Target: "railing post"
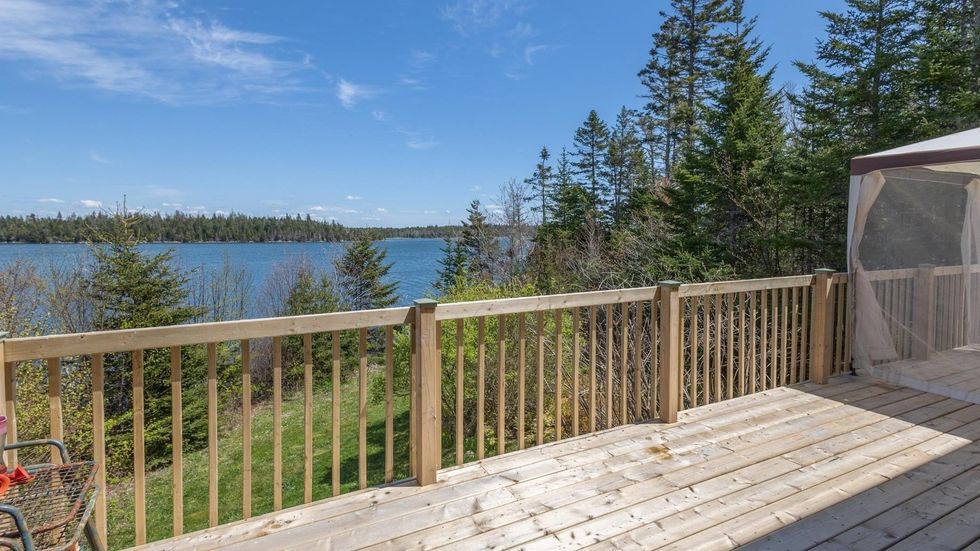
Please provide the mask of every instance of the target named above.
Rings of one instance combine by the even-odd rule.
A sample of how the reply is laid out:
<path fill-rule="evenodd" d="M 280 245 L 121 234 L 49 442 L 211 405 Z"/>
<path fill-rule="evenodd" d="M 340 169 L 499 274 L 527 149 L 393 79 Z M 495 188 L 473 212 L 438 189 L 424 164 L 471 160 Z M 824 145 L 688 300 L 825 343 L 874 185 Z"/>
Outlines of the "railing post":
<path fill-rule="evenodd" d="M 413 375 L 415 382 L 413 390 L 416 394 L 418 408 L 415 421 L 416 427 L 415 459 L 416 479 L 421 486 L 436 483 L 436 474 L 441 465 L 441 376 L 437 354 L 440 354 L 436 347 L 438 326 L 435 317 L 436 301 L 428 299 L 415 300 L 415 338 L 417 359 L 417 368 Z"/>
<path fill-rule="evenodd" d="M 676 423 L 680 398 L 681 363 L 680 342 L 680 334 L 681 318 L 679 294 L 680 281 L 663 281 L 658 284 L 660 291 L 660 370 L 659 395 L 660 419 L 666 423 Z"/>
<path fill-rule="evenodd" d="M 0 391 L 2 391 L 2 402 L 3 408 L 2 415 L 6 416 L 7 432 L 6 441 L 11 442 L 17 440 L 17 433 L 15 403 L 16 399 L 16 386 L 14 364 L 6 361 L 5 341 L 9 336 L 8 332 L 0 331 L 0 369 L 2 369 L 2 381 L 0 381 Z M 0 460 L 6 465 L 16 466 L 18 461 L 16 450 L 9 450 Z"/>
<path fill-rule="evenodd" d="M 934 345 L 935 317 L 935 266 L 930 264 L 921 264 L 916 271 L 913 292 L 913 326 L 912 357 L 917 360 L 927 360 Z"/>
<path fill-rule="evenodd" d="M 811 325 L 810 380 L 819 384 L 826 384 L 830 375 L 832 356 L 831 351 L 833 328 L 833 309 L 834 305 L 831 299 L 832 284 L 831 277 L 834 271 L 830 269 L 816 269 L 813 284 L 813 305 L 811 313 Z"/>

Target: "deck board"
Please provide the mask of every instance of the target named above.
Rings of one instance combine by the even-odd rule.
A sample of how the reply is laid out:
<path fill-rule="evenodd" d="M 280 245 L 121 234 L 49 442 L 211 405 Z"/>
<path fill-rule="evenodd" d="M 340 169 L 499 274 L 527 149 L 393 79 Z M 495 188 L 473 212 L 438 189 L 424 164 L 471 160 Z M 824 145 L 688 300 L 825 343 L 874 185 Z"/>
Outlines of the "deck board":
<path fill-rule="evenodd" d="M 514 548 L 534 549 L 611 548 L 725 549 L 743 545 L 758 549 L 929 548 L 979 547 L 980 527 L 973 521 L 980 513 L 980 405 L 908 388 L 893 387 L 866 379 L 844 376 L 823 387 L 809 383 L 775 389 L 682 412 L 676 424 L 632 424 L 440 471 L 437 484 L 422 488 L 408 484 L 366 490 L 149 545 L 143 549 L 233 548 L 248 550 L 295 549 Z"/>

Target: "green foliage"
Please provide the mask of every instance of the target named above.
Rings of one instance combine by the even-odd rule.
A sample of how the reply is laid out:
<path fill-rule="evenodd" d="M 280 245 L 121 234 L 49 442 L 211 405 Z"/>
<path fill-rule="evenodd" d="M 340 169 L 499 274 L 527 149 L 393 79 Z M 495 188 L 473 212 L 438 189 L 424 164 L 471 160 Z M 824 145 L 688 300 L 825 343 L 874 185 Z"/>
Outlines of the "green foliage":
<path fill-rule="evenodd" d="M 451 238 L 446 238 L 442 250 L 443 255 L 439 261 L 440 267 L 437 273 L 437 277 L 434 287 L 439 293 L 448 293 L 455 287 L 466 279 L 468 264 L 465 250 L 459 240 Z"/>
<path fill-rule="evenodd" d="M 387 251 L 379 246 L 369 237 L 363 236 L 347 244 L 344 255 L 334 263 L 339 281 L 339 286 L 345 306 L 351 310 L 359 310 L 389 307 L 397 301 L 397 282 L 386 282 L 392 264 L 385 263 Z"/>
<path fill-rule="evenodd" d="M 463 221 L 463 228 L 460 235 L 460 241 L 457 246 L 461 248 L 461 253 L 466 259 L 466 272 L 468 277 L 486 282 L 493 281 L 501 255 L 499 242 L 495 233 L 488 224 L 487 215 L 483 212 L 479 200 L 473 200 L 467 210 L 467 219 Z"/>

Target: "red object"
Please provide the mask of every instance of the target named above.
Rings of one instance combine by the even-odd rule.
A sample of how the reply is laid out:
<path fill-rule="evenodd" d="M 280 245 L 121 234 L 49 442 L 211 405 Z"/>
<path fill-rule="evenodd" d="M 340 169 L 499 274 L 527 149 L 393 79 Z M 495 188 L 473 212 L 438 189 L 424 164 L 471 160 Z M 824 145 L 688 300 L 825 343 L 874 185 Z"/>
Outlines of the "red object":
<path fill-rule="evenodd" d="M 11 481 L 9 477 L 3 474 L 0 474 L 0 495 L 5 494 L 11 485 Z"/>
<path fill-rule="evenodd" d="M 17 483 L 21 483 L 29 481 L 34 478 L 21 466 L 19 464 L 9 476 L 5 475 L 0 475 L 8 478 L 10 482 Z"/>

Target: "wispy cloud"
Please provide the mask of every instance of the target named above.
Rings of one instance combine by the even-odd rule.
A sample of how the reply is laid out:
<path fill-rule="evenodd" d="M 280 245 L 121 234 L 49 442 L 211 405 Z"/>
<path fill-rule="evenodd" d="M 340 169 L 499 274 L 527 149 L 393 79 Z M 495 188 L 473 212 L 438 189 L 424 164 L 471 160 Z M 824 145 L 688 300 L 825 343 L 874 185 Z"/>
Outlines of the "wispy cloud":
<path fill-rule="evenodd" d="M 383 214 L 388 212 L 387 208 L 379 207 L 377 209 L 376 207 L 376 212 L 381 213 Z"/>
<path fill-rule="evenodd" d="M 346 198 L 347 200 L 352 201 L 357 201 L 362 199 L 362 197 L 361 196 L 353 195 L 347 195 Z"/>
<path fill-rule="evenodd" d="M 527 45 L 524 49 L 524 58 L 525 62 L 529 65 L 534 65 L 534 55 L 540 52 L 548 50 L 550 46 L 546 44 L 536 44 L 534 45 Z"/>
<path fill-rule="evenodd" d="M 382 110 L 372 110 L 371 114 L 374 119 L 378 121 L 382 121 L 386 120 L 387 117 L 386 113 Z"/>
<path fill-rule="evenodd" d="M 465 37 L 493 26 L 498 23 L 505 14 L 522 12 L 526 7 L 524 2 L 520 0 L 459 0 L 454 3 L 444 6 L 440 13 L 443 19 L 449 23 L 456 32 Z"/>
<path fill-rule="evenodd" d="M 357 84 L 341 78 L 336 87 L 336 96 L 343 106 L 349 109 L 355 106 L 359 101 L 376 96 L 381 91 L 372 86 Z"/>
<path fill-rule="evenodd" d="M 58 204 L 62 204 L 66 202 L 62 199 L 56 198 L 42 198 L 37 200 L 37 202 L 41 203 Z"/>
<path fill-rule="evenodd" d="M 89 155 L 90 159 L 95 162 L 101 164 L 110 164 L 113 162 L 108 159 L 99 152 L 95 150 L 90 150 Z"/>
<path fill-rule="evenodd" d="M 438 57 L 432 52 L 424 50 L 412 49 L 409 54 L 409 64 L 415 69 L 421 69 L 433 63 Z"/>
<path fill-rule="evenodd" d="M 97 209 L 102 207 L 101 201 L 94 200 L 90 199 L 82 199 L 79 203 L 82 207 L 90 209 Z"/>
<path fill-rule="evenodd" d="M 304 89 L 311 90 L 298 75 L 312 68 L 312 61 L 305 53 L 289 49 L 282 38 L 266 34 L 230 28 L 210 15 L 191 14 L 177 2 L 98 2 L 79 4 L 60 1 L 44 2 L 37 0 L 5 0 L 0 15 L 0 57 L 24 62 L 24 73 L 49 77 L 67 86 L 81 86 L 150 98 L 167 103 L 220 101 L 234 99 L 259 99 Z"/>

